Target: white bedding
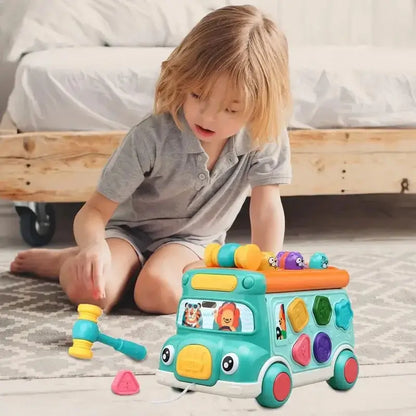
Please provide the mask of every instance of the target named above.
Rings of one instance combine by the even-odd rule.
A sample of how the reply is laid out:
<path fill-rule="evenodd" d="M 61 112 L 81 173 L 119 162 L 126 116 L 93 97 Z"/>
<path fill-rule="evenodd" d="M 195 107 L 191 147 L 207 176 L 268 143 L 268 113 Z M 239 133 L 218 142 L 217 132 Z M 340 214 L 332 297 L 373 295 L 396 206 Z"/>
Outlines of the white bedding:
<path fill-rule="evenodd" d="M 252 3 L 273 17 L 277 11 L 276 0 L 119 0 L 0 0 L 0 59 L 12 61 L 17 61 L 26 53 L 62 47 L 114 46 L 137 47 L 135 46 L 160 47 L 176 46 L 198 21 L 210 11 L 227 5 Z"/>
<path fill-rule="evenodd" d="M 416 54 L 414 48 L 400 48 L 365 46 L 305 46 L 307 47 L 291 47 L 291 82 L 295 105 L 292 126 L 299 128 L 393 127 L 416 127 Z"/>
<path fill-rule="evenodd" d="M 147 114 L 152 111 L 154 86 L 158 76 L 161 62 L 168 56 L 172 48 L 87 47 L 55 49 L 31 53 L 24 56 L 18 67 L 15 86 L 8 103 L 8 111 L 20 131 L 53 130 L 100 130 L 127 129 Z M 289 127 L 297 128 L 393 127 L 416 127 L 416 55 L 413 49 L 398 49 L 369 47 L 310 46 L 290 48 L 291 81 L 294 100 L 294 114 Z"/>
<path fill-rule="evenodd" d="M 55 130 L 124 130 L 134 125 L 145 115 L 152 111 L 153 103 L 154 87 L 158 77 L 162 60 L 166 59 L 173 48 L 146 48 L 99 47 L 95 48 L 64 48 L 31 53 L 23 57 L 17 69 L 15 85 L 8 102 L 8 112 L 18 128 L 22 131 Z"/>

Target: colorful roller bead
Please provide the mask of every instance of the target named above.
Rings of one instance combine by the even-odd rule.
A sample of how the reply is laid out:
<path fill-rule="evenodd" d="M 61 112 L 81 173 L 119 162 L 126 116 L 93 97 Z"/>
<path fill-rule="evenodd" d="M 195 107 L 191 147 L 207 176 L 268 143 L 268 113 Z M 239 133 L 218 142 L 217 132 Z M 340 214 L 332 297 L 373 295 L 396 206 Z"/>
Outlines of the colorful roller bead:
<path fill-rule="evenodd" d="M 224 267 L 235 267 L 236 265 L 234 260 L 234 256 L 236 251 L 240 246 L 240 244 L 234 243 L 228 243 L 223 245 L 220 249 L 218 253 L 217 259 L 219 266 Z"/>
<path fill-rule="evenodd" d="M 282 269 L 295 270 L 299 270 L 304 268 L 304 259 L 300 252 L 292 251 L 282 251 L 277 254 L 276 259 L 277 266 Z"/>
<path fill-rule="evenodd" d="M 234 260 L 236 267 L 252 270 L 258 270 L 263 259 L 263 255 L 260 249 L 257 245 L 253 244 L 246 244 L 248 245 L 243 245 L 237 248 L 234 255 Z"/>
<path fill-rule="evenodd" d="M 263 259 L 263 254 L 258 246 L 254 244 L 241 245 L 236 243 L 228 243 L 221 246 L 219 243 L 212 243 L 206 247 L 204 255 L 204 262 L 209 267 L 235 267 L 252 270 L 258 270 Z"/>

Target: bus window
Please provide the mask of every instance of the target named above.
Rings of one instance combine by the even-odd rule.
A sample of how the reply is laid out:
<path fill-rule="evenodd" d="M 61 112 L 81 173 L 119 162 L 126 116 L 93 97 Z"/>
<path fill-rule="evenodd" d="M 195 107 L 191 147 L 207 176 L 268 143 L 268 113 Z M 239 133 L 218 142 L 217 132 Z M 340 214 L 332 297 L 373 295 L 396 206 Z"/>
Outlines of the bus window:
<path fill-rule="evenodd" d="M 189 299 L 183 299 L 180 304 L 178 315 L 178 325 L 193 328 L 199 328 L 211 330 L 216 330 L 228 332 L 233 332 L 250 333 L 254 331 L 254 320 L 252 311 L 246 305 L 236 302 Z"/>

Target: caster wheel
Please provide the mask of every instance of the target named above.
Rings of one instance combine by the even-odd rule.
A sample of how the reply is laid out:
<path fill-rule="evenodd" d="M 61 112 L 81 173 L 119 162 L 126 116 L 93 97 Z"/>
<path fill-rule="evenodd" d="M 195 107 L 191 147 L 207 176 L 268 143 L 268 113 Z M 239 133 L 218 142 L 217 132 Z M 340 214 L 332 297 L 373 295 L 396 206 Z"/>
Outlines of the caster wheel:
<path fill-rule="evenodd" d="M 33 247 L 39 247 L 48 244 L 51 240 L 55 232 L 55 214 L 53 206 L 50 204 L 37 203 L 39 204 L 35 204 L 35 213 L 31 208 L 24 206 L 16 206 L 16 210 L 20 218 L 20 230 L 23 240 L 29 245 Z"/>

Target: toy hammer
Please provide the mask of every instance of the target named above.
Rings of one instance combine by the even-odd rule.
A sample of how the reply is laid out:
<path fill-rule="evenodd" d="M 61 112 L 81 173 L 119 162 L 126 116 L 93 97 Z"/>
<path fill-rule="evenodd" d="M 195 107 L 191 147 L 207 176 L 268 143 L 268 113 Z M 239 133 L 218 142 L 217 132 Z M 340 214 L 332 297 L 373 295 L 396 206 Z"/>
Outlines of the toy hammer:
<path fill-rule="evenodd" d="M 91 359 L 93 355 L 92 348 L 94 342 L 97 341 L 108 345 L 130 357 L 136 360 L 141 360 L 145 358 L 146 354 L 146 348 L 133 342 L 111 337 L 100 332 L 97 324 L 98 318 L 102 313 L 102 309 L 98 306 L 86 304 L 80 304 L 77 309 L 79 314 L 78 319 L 73 326 L 72 333 L 73 341 L 73 345 L 69 348 L 68 353 L 73 357 L 83 359 Z"/>

